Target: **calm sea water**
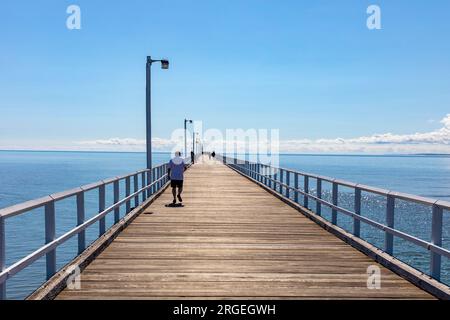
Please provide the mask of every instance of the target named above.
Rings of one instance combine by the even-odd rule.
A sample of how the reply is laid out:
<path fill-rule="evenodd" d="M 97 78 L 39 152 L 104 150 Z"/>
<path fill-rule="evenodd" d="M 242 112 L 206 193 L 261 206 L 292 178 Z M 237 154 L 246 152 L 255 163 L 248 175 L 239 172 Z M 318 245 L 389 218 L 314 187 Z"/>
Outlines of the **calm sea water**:
<path fill-rule="evenodd" d="M 111 177 L 128 173 L 145 167 L 145 153 L 33 152 L 20 152 L 0 151 L 0 208 Z M 442 156 L 373 156 L 281 155 L 280 166 L 393 190 L 446 200 L 450 200 L 450 157 Z M 32 252 L 44 244 L 44 209 L 37 209 L 28 213 L 8 219 L 6 223 L 7 249 L 6 253 L 8 266 Z M 396 204 L 396 217 L 395 224 L 397 228 L 429 241 L 431 233 L 431 208 L 399 201 Z M 8 281 L 7 288 L 8 299 L 22 299 L 45 281 L 45 258 L 41 258 Z M 429 269 L 429 253 L 400 239 L 396 239 L 394 253 L 400 259 L 425 272 Z M 57 203 L 57 237 L 76 226 L 75 199 L 69 199 Z M 385 198 L 363 193 L 363 215 L 384 223 Z M 77 255 L 77 241 L 75 237 L 57 249 L 58 268 L 63 266 Z M 384 233 L 362 224 L 362 237 L 381 248 L 383 247 Z M 91 217 L 97 213 L 98 194 L 94 191 L 86 193 L 86 218 Z M 353 195 L 350 189 L 342 188 L 339 193 L 339 205 L 353 210 Z M 444 247 L 450 248 L 450 212 L 444 212 Z M 98 233 L 98 224 L 94 224 L 86 231 L 87 243 L 94 241 Z M 450 262 L 444 258 L 443 265 L 443 282 L 450 283 Z M 339 214 L 338 224 L 349 231 L 352 227 L 352 220 Z M 169 153 L 158 153 L 154 155 L 154 164 L 166 162 L 169 158 Z M 331 200 L 331 186 L 324 185 L 324 198 Z M 111 191 L 107 189 L 107 205 L 112 204 Z M 323 216 L 329 219 L 331 215 L 330 211 L 323 207 Z M 107 216 L 107 226 L 112 226 L 112 215 Z M 314 209 L 315 203 L 310 200 L 310 207 Z M 121 185 L 121 197 L 125 187 Z M 122 207 L 121 216 L 125 215 Z"/>

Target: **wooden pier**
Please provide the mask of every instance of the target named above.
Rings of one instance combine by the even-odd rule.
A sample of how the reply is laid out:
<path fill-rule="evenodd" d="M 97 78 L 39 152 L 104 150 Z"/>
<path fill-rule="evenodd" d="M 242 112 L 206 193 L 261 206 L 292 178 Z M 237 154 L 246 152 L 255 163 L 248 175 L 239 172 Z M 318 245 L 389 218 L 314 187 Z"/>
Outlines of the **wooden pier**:
<path fill-rule="evenodd" d="M 128 225 L 81 273 L 81 290 L 64 289 L 56 299 L 299 299 L 432 299 L 431 295 L 381 265 L 327 231 L 255 183 L 219 162 L 205 159 L 201 163 L 193 165 L 186 173 L 184 197 L 185 206 L 181 208 L 166 207 L 172 200 L 171 190 L 166 190 Z M 367 284 L 368 277 L 367 268 L 374 265 L 381 269 L 381 289 L 368 289 Z"/>

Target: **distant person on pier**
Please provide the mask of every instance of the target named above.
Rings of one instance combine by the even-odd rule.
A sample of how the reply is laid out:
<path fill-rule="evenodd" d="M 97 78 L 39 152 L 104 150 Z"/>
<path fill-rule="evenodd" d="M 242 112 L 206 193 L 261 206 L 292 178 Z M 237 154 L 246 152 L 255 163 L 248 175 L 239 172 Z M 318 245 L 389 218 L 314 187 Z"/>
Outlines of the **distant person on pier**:
<path fill-rule="evenodd" d="M 215 154 L 216 155 L 214 150 L 212 153 L 212 157 L 215 158 Z"/>
<path fill-rule="evenodd" d="M 175 206 L 177 198 L 181 205 L 182 201 L 181 194 L 183 190 L 184 172 L 186 170 L 186 166 L 184 161 L 181 157 L 181 152 L 176 151 L 174 158 L 170 160 L 168 167 L 168 175 L 170 179 L 171 183 L 173 198 L 173 204 Z M 178 193 L 176 192 L 178 187 Z"/>
<path fill-rule="evenodd" d="M 191 151 L 191 163 L 194 164 L 195 160 L 195 155 L 193 151 Z"/>

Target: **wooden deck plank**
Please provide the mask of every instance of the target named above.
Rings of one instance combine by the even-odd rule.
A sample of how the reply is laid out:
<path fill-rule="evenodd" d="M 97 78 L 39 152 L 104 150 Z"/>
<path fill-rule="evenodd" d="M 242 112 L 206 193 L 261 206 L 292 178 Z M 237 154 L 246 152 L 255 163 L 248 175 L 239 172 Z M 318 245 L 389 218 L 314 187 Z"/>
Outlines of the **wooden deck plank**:
<path fill-rule="evenodd" d="M 186 174 L 184 198 L 185 208 L 169 208 L 164 206 L 172 201 L 170 190 L 165 192 L 121 233 L 104 252 L 85 269 L 81 276 L 81 290 L 63 290 L 57 299 L 227 299 L 231 298 L 248 299 L 362 299 L 429 299 L 431 296 L 327 232 L 292 208 L 251 182 L 220 163 L 207 161 L 192 167 Z M 367 268 L 371 265 L 378 265 L 381 270 L 381 290 L 371 290 L 367 288 Z"/>

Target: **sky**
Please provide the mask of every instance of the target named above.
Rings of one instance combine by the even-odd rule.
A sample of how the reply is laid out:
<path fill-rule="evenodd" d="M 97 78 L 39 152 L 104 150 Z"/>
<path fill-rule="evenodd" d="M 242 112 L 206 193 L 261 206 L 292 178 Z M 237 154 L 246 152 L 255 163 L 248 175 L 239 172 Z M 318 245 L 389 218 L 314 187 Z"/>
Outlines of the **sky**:
<path fill-rule="evenodd" d="M 169 150 L 174 144 L 173 131 L 183 126 L 184 117 L 203 122 L 203 130 L 216 129 L 224 133 L 227 129 L 279 129 L 280 151 L 306 153 L 450 153 L 450 18 L 449 0 L 370 1 L 362 0 L 191 0 L 154 1 L 148 0 L 108 1 L 99 0 L 43 1 L 4 0 L 0 7 L 0 149 L 142 151 L 145 147 L 145 56 L 170 59 L 170 70 L 162 70 L 155 64 L 152 69 L 152 108 L 154 145 L 156 150 Z M 81 9 L 81 30 L 69 30 L 66 25 L 68 6 L 75 4 Z M 381 10 L 381 30 L 369 30 L 367 7 L 377 4 Z"/>

